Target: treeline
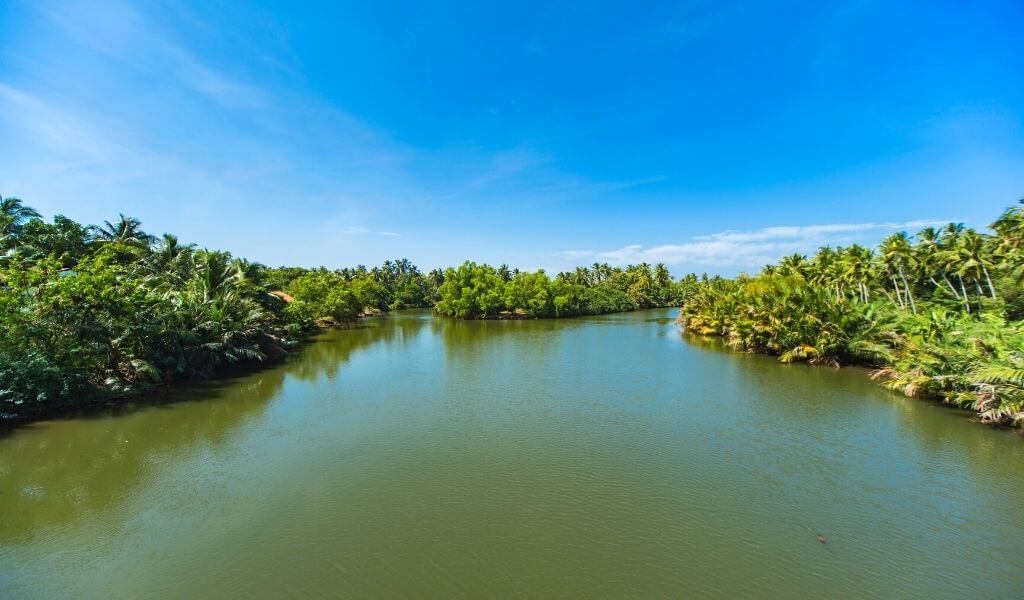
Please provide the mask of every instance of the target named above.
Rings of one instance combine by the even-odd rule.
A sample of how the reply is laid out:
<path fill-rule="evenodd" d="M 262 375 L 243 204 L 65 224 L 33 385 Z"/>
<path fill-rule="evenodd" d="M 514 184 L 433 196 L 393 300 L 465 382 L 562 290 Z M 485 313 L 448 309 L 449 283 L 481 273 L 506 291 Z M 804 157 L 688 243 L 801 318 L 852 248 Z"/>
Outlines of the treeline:
<path fill-rule="evenodd" d="M 292 318 L 322 326 L 353 319 L 362 315 L 409 308 L 431 308 L 437 300 L 438 288 L 443 278 L 442 272 L 437 269 L 425 275 L 406 258 L 394 261 L 385 261 L 382 266 L 368 269 L 364 265 L 336 270 L 284 267 L 266 270 L 265 279 L 268 287 L 285 292 L 288 305 L 285 312 Z"/>
<path fill-rule="evenodd" d="M 706 278 L 686 290 L 680 321 L 695 334 L 723 336 L 731 347 L 778 355 L 783 362 L 804 361 L 831 365 L 858 364 L 875 366 L 874 376 L 888 387 L 912 396 L 935 398 L 976 411 L 980 421 L 1020 425 L 1024 419 L 1024 241 L 1024 199 L 1021 205 L 1010 207 L 990 226 L 991 232 L 980 232 L 953 222 L 940 229 L 926 228 L 912 237 L 902 232 L 887 237 L 875 250 L 857 245 L 821 249 L 812 257 L 795 254 L 766 267 L 760 274 L 732 279 Z"/>
<path fill-rule="evenodd" d="M 360 267 L 338 271 L 269 268 L 219 251 L 196 248 L 167 233 L 158 238 L 143 231 L 138 220 L 126 217 L 100 226 L 84 226 L 60 215 L 46 223 L 36 211 L 14 198 L 0 198 L 0 419 L 26 417 L 95 400 L 128 395 L 153 384 L 208 377 L 229 365 L 281 356 L 314 327 L 350 319 L 364 313 L 408 306 L 430 306 L 436 298 L 437 280 L 422 274 L 405 259 L 371 269 Z"/>
<path fill-rule="evenodd" d="M 490 265 L 465 262 L 459 267 L 446 269 L 441 276 L 435 310 L 438 314 L 466 319 L 491 318 L 546 318 L 630 311 L 645 308 L 675 305 L 681 297 L 682 283 L 674 282 L 665 265 L 632 265 L 625 268 L 612 267 L 607 264 L 596 264 L 591 268 L 581 267 L 571 272 L 562 272 L 552 279 L 542 270 L 531 272 L 511 270 L 504 264 L 496 268 Z"/>

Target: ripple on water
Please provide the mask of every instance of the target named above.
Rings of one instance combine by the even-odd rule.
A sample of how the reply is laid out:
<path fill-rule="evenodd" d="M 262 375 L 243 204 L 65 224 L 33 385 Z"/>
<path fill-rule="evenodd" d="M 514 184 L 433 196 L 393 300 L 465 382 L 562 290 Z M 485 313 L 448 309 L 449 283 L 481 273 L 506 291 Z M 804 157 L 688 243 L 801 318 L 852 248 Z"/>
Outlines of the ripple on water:
<path fill-rule="evenodd" d="M 356 328 L 328 332 L 285 365 L 240 378 L 179 390 L 184 401 L 110 416 L 40 424 L 0 439 L 0 591 L 11 597 L 280 597 L 284 596 L 417 597 L 545 596 L 600 597 L 1024 597 L 1020 575 L 1024 550 L 1014 509 L 1024 498 L 1020 437 L 969 424 L 960 413 L 890 395 L 856 372 L 783 366 L 768 358 L 724 353 L 685 342 L 666 310 L 565 321 L 459 323 L 419 313 L 369 320 Z"/>

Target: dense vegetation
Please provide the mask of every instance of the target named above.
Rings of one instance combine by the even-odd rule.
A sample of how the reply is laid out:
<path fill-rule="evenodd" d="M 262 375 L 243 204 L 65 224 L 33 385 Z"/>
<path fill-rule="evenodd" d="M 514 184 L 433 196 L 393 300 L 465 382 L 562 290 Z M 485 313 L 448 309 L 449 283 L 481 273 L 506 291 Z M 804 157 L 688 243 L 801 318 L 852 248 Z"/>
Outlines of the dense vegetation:
<path fill-rule="evenodd" d="M 158 238 L 143 231 L 138 220 L 124 216 L 100 226 L 84 226 L 58 214 L 50 223 L 16 198 L 0 198 L 0 419 L 27 417 L 94 401 L 127 396 L 155 384 L 209 377 L 231 365 L 279 357 L 311 331 L 368 314 L 410 307 L 436 307 L 437 313 L 464 318 L 504 316 L 551 317 L 604 313 L 670 305 L 680 298 L 680 284 L 674 283 L 664 265 L 641 265 L 620 269 L 601 264 L 549 278 L 543 271 L 532 273 L 467 263 L 457 268 L 423 273 L 407 260 L 386 261 L 382 266 L 339 269 L 270 268 L 218 251 L 197 248 L 168 233 Z"/>
<path fill-rule="evenodd" d="M 266 267 L 219 251 L 196 248 L 167 233 L 158 238 L 142 231 L 140 221 L 124 216 L 100 226 L 85 226 L 59 215 L 49 223 L 16 198 L 0 198 L 0 418 L 22 417 L 97 400 L 126 396 L 153 384 L 208 377 L 230 365 L 282 356 L 310 331 L 368 314 L 409 307 L 433 307 L 438 314 L 462 318 L 532 318 L 598 314 L 683 304 L 680 320 L 692 334 L 723 336 L 732 347 L 778 355 L 785 362 L 870 365 L 887 386 L 913 396 L 931 397 L 972 409 L 986 422 L 1022 424 L 1024 415 L 1024 203 L 1007 209 L 985 234 L 957 224 L 888 236 L 876 250 L 857 246 L 821 249 L 812 257 L 790 255 L 755 276 L 672 279 L 664 264 L 621 267 L 598 264 L 549 277 L 544 271 L 528 272 L 470 262 L 424 274 L 404 258 L 369 269 L 363 266 L 338 270 Z"/>
<path fill-rule="evenodd" d="M 983 233 L 953 222 L 939 230 L 927 227 L 912 237 L 903 232 L 890 235 L 874 250 L 856 245 L 837 248 L 823 247 L 811 259 L 797 253 L 765 268 L 760 274 L 732 279 L 706 278 L 685 290 L 685 302 L 679 318 L 689 332 L 723 336 L 731 347 L 778 355 L 783 362 L 804 361 L 831 365 L 862 364 L 877 367 L 873 375 L 891 388 L 912 396 L 935 398 L 976 411 L 982 422 L 1021 425 L 1024 417 L 1024 199 L 1021 205 L 1009 208 Z"/>
<path fill-rule="evenodd" d="M 362 313 L 407 306 L 430 306 L 438 289 L 434 278 L 423 275 L 406 260 L 385 263 L 382 267 L 339 270 L 270 269 L 220 251 L 199 249 L 167 234 L 157 238 L 143 231 L 138 220 L 122 216 L 117 222 L 87 227 L 59 215 L 48 223 L 17 198 L 0 199 L 0 418 L 25 417 L 96 400 L 128 395 L 155 383 L 207 377 L 230 365 L 280 356 L 316 326 L 350 319 Z"/>
<path fill-rule="evenodd" d="M 446 269 L 440 279 L 439 296 L 435 309 L 438 314 L 468 319 L 521 317 L 525 318 L 556 317 L 629 311 L 641 308 L 669 306 L 679 302 L 681 284 L 673 281 L 665 265 L 632 265 L 623 269 L 597 263 L 590 269 L 581 267 L 572 272 L 564 272 L 551 279 L 544 271 L 526 272 L 510 269 L 505 265 L 496 268 L 489 265 L 467 262 L 458 267 Z"/>
<path fill-rule="evenodd" d="M 438 269 L 424 276 L 407 258 L 394 261 L 385 261 L 382 266 L 369 269 L 362 265 L 333 271 L 324 268 L 310 269 L 287 267 L 266 270 L 264 276 L 268 287 L 286 292 L 292 298 L 284 312 L 293 320 L 327 325 L 352 319 L 363 314 L 408 308 L 426 308 L 434 305 L 442 275 Z"/>

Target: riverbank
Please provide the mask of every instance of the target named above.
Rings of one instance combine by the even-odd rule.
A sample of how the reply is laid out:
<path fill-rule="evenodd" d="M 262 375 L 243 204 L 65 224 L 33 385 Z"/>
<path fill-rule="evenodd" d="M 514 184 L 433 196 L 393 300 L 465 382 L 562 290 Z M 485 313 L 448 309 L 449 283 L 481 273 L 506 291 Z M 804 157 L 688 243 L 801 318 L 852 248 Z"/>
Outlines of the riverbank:
<path fill-rule="evenodd" d="M 84 418 L 100 414 L 113 414 L 145 407 L 170 403 L 179 400 L 175 393 L 180 389 L 203 383 L 225 382 L 276 367 L 293 355 L 301 352 L 316 341 L 317 337 L 331 330 L 349 328 L 363 319 L 388 313 L 375 312 L 360 315 L 356 318 L 344 320 L 320 320 L 314 327 L 305 329 L 302 335 L 293 340 L 280 351 L 261 358 L 247 358 L 221 366 L 202 377 L 176 379 L 167 381 L 147 382 L 118 394 L 97 392 L 93 395 L 81 396 L 74 400 L 63 404 L 28 404 L 20 411 L 0 411 L 0 436 L 38 421 L 57 419 Z"/>
<path fill-rule="evenodd" d="M 238 366 L 276 361 L 316 328 L 346 322 L 361 315 L 408 306 L 432 306 L 440 273 L 423 274 L 407 260 L 385 261 L 380 267 L 340 269 L 270 268 L 223 251 L 197 248 L 168 233 L 158 237 L 143 231 L 141 221 L 124 215 L 102 225 L 83 225 L 58 215 L 50 223 L 16 197 L 2 199 L 0 247 L 0 420 L 19 420 L 69 411 L 72 407 L 121 401 L 176 382 L 210 379 Z"/>
<path fill-rule="evenodd" d="M 1024 434 L 1020 426 L 1006 423 L 987 422 L 979 419 L 976 411 L 969 407 L 947 401 L 939 395 L 916 395 L 893 389 L 907 398 L 939 407 L 945 410 L 961 413 L 968 419 L 996 429 L 1012 430 L 1020 434 Z M 885 388 L 885 382 L 880 379 L 887 367 L 865 362 L 828 363 L 828 364 L 800 361 L 794 364 L 800 364 L 809 369 L 828 368 L 853 372 L 867 380 L 871 380 L 880 387 Z M 714 350 L 732 354 L 756 354 L 761 356 L 778 358 L 778 354 L 765 349 L 759 351 L 747 349 L 730 348 L 724 336 L 698 332 L 686 331 L 684 326 L 683 334 L 690 343 L 712 346 Z M 682 325 L 676 318 L 675 323 Z"/>
<path fill-rule="evenodd" d="M 831 321 L 805 306 L 785 306 L 791 299 L 770 310 L 785 317 L 772 317 L 766 320 L 756 311 L 728 305 L 728 312 L 709 317 L 719 304 L 683 307 L 677 320 L 688 336 L 719 339 L 729 349 L 775 356 L 781 362 L 834 367 L 856 366 L 870 369 L 870 378 L 887 388 L 912 398 L 935 401 L 973 413 L 973 420 L 992 426 L 1018 428 L 1024 423 L 1024 401 L 1021 352 L 1024 348 L 1024 322 L 966 315 L 950 317 L 940 308 L 921 306 L 929 311 L 919 316 L 884 306 L 841 303 L 832 308 L 845 314 Z"/>
<path fill-rule="evenodd" d="M 714 352 L 683 340 L 671 310 L 649 310 L 568 320 L 460 321 L 418 310 L 359 320 L 351 328 L 327 330 L 284 362 L 237 377 L 175 387 L 167 404 L 38 423 L 0 438 L 0 597 L 289 597 L 301 589 L 314 596 L 377 597 L 803 597 L 810 588 L 841 597 L 1017 598 L 1021 544 L 1014 508 L 1024 502 L 1024 446 L 1017 435 L 975 426 L 951 411 L 889 394 L 853 370 L 781 367 L 768 357 Z"/>
<path fill-rule="evenodd" d="M 855 244 L 845 247 L 822 247 L 811 257 L 795 253 L 763 268 L 758 275 L 742 275 L 734 279 L 706 277 L 688 291 L 679 319 L 689 331 L 724 337 L 730 347 L 777 355 L 781 361 L 836 365 L 865 364 L 877 367 L 873 377 L 886 387 L 913 397 L 935 398 L 974 411 L 979 422 L 1015 426 L 1024 424 L 1024 275 L 1024 200 L 1004 211 L 984 232 L 953 222 L 941 228 L 927 227 L 912 236 L 904 232 L 891 233 L 874 250 Z"/>

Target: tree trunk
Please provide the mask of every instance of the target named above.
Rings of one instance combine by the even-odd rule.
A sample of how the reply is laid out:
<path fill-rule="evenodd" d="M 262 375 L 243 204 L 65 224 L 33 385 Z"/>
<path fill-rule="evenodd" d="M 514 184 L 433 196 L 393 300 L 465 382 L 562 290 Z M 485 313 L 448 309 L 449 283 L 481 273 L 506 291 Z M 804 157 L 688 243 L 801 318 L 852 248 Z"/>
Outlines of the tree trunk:
<path fill-rule="evenodd" d="M 902 266 L 899 269 L 899 273 L 900 277 L 903 282 L 905 288 L 907 299 L 909 302 L 912 309 L 913 314 L 917 315 L 916 310 L 916 305 L 911 291 L 910 286 L 905 276 Z"/>
<path fill-rule="evenodd" d="M 966 311 L 969 315 L 971 311 L 970 308 L 970 304 L 962 276 L 958 274 L 958 278 L 963 296 L 963 301 L 965 305 Z"/>
<path fill-rule="evenodd" d="M 942 276 L 945 282 L 948 286 L 956 299 L 960 301 L 960 296 L 953 284 L 949 280 L 945 273 L 943 273 Z"/>
<path fill-rule="evenodd" d="M 982 269 L 984 273 L 991 296 L 994 300 L 997 296 L 988 271 L 986 266 L 982 265 Z"/>
<path fill-rule="evenodd" d="M 891 282 L 892 282 L 897 300 L 901 308 L 905 308 L 905 305 L 902 292 L 898 284 L 895 276 L 891 276 Z"/>

